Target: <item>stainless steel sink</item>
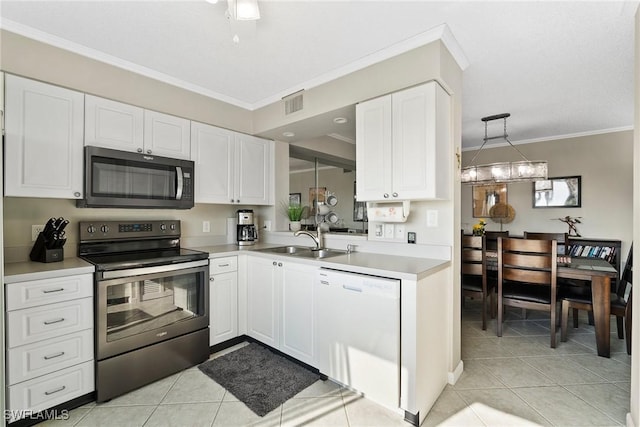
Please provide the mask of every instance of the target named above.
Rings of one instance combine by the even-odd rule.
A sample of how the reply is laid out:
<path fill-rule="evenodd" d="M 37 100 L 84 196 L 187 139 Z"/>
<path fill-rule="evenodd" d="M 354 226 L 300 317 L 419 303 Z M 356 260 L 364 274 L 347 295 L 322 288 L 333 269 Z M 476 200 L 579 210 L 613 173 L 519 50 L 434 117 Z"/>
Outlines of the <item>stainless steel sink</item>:
<path fill-rule="evenodd" d="M 260 249 L 256 251 L 263 252 L 287 255 L 309 258 L 322 259 L 342 255 L 347 253 L 346 251 L 326 248 L 324 249 L 317 249 L 309 247 L 295 246 L 283 246 L 279 247 Z"/>

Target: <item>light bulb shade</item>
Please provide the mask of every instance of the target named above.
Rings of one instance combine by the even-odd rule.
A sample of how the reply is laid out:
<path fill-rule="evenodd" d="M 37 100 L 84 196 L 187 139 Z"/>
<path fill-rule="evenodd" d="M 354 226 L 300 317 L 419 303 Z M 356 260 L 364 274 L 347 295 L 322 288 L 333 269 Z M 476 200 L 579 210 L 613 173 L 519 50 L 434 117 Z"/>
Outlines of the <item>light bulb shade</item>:
<path fill-rule="evenodd" d="M 483 165 L 464 167 L 461 172 L 461 182 L 473 184 L 530 181 L 547 180 L 548 166 L 546 161 L 520 161 L 518 162 L 502 162 Z"/>
<path fill-rule="evenodd" d="M 236 20 L 243 21 L 260 20 L 260 13 L 257 0 L 228 0 L 228 10 L 231 17 Z"/>

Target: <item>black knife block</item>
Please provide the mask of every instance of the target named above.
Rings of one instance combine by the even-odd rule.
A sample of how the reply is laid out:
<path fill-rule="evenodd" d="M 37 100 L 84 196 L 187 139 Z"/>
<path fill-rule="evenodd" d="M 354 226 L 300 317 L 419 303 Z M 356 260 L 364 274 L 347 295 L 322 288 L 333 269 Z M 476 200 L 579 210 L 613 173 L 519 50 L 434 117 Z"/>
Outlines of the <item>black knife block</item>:
<path fill-rule="evenodd" d="M 48 249 L 47 246 L 50 246 L 50 242 L 48 242 L 43 233 L 39 233 L 38 237 L 31 251 L 30 255 L 30 259 L 33 261 L 46 263 L 62 261 L 64 257 L 63 247 L 58 248 Z"/>

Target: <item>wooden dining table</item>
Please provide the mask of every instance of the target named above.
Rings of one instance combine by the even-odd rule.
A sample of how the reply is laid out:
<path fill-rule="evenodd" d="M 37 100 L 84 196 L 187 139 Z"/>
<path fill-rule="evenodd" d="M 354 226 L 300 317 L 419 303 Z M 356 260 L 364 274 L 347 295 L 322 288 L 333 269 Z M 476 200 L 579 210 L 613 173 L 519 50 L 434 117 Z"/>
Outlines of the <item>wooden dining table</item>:
<path fill-rule="evenodd" d="M 618 274 L 615 268 L 606 260 L 598 258 L 587 258 L 558 256 L 557 277 L 591 282 L 591 290 L 596 343 L 598 356 L 610 357 L 610 313 L 611 281 L 617 279 Z M 497 252 L 493 250 L 487 250 L 488 263 L 487 268 L 492 269 L 497 269 Z"/>

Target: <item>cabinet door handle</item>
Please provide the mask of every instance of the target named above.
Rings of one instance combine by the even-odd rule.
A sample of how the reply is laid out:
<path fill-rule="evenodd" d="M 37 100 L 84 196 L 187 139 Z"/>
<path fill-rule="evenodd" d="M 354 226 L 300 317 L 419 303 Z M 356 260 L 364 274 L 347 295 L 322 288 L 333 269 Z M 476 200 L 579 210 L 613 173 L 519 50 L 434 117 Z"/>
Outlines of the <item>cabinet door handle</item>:
<path fill-rule="evenodd" d="M 383 197 L 385 198 L 389 198 L 389 194 L 388 193 L 384 193 Z"/>
<path fill-rule="evenodd" d="M 79 192 L 74 192 L 74 197 L 78 197 L 77 198 L 81 197 L 81 193 Z"/>
<path fill-rule="evenodd" d="M 395 191 L 392 195 L 394 196 L 392 197 L 398 197 L 398 193 L 396 192 Z"/>
<path fill-rule="evenodd" d="M 212 278 L 211 276 L 209 279 L 210 282 L 213 282 L 214 280 L 213 276 Z"/>
<path fill-rule="evenodd" d="M 145 152 L 148 154 L 152 154 L 152 150 L 149 149 Z"/>
<path fill-rule="evenodd" d="M 64 291 L 64 288 L 59 288 L 55 289 L 48 289 L 41 291 L 46 294 L 51 293 Z"/>
<path fill-rule="evenodd" d="M 280 261 L 278 264 L 278 267 L 282 267 L 282 263 Z"/>
<path fill-rule="evenodd" d="M 276 266 L 277 266 L 277 262 L 275 261 L 273 261 L 273 265 Z"/>
<path fill-rule="evenodd" d="M 44 356 L 44 359 L 47 360 L 53 359 L 64 355 L 66 353 L 63 351 L 60 352 L 52 355 Z"/>
<path fill-rule="evenodd" d="M 143 149 L 142 148 L 138 148 L 137 151 L 138 153 L 142 153 L 143 151 Z"/>
<path fill-rule="evenodd" d="M 65 386 L 63 386 L 57 389 L 45 392 L 45 395 L 49 395 L 62 391 L 67 387 Z"/>
<path fill-rule="evenodd" d="M 46 325 L 49 325 L 62 322 L 65 320 L 62 316 L 61 318 L 53 320 L 46 321 L 42 322 Z"/>
<path fill-rule="evenodd" d="M 218 267 L 226 267 L 230 265 L 227 263 L 225 264 L 218 264 Z"/>

